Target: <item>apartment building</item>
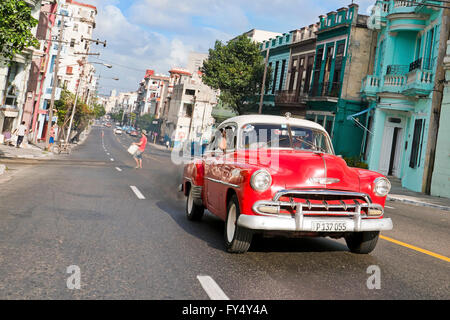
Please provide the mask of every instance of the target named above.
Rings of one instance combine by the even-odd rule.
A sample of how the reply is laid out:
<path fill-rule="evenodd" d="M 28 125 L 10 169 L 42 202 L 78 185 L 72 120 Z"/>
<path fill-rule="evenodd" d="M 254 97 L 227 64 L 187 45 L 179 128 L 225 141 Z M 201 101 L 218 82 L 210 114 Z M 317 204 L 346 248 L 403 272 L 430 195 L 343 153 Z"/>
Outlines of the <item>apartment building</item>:
<path fill-rule="evenodd" d="M 63 88 L 68 90 L 75 94 L 79 85 L 79 96 L 85 103 L 95 90 L 95 79 L 93 76 L 95 72 L 95 68 L 87 62 L 86 54 L 90 51 L 91 42 L 84 39 L 91 39 L 93 30 L 95 27 L 95 18 L 97 14 L 97 9 L 95 6 L 71 0 L 60 0 L 57 5 L 55 20 L 53 27 L 51 31 L 52 38 L 50 49 L 48 53 L 48 61 L 45 67 L 45 73 L 44 80 L 42 84 L 43 94 L 40 100 L 37 121 L 34 125 L 36 134 L 35 139 L 44 139 L 46 135 L 46 130 L 48 126 L 48 109 L 50 105 L 53 86 L 56 86 L 56 91 L 55 100 L 59 99 L 61 92 Z M 55 70 L 56 59 L 59 45 L 61 48 L 59 67 L 57 78 L 57 83 L 53 83 L 54 79 L 53 74 Z M 59 35 L 64 15 L 64 20 L 63 33 L 61 39 Z M 56 116 L 51 121 L 57 121 Z"/>
<path fill-rule="evenodd" d="M 428 151 L 429 143 L 430 129 L 435 121 L 435 105 L 440 105 L 434 89 L 437 85 L 436 72 L 438 67 L 442 67 L 442 61 L 438 60 L 440 50 L 445 48 L 448 37 L 448 28 L 444 33 L 443 9 L 423 5 L 418 1 L 377 1 L 370 20 L 376 22 L 369 25 L 377 32 L 377 50 L 373 65 L 373 72 L 363 79 L 361 93 L 369 103 L 366 142 L 364 156 L 371 169 L 386 175 L 390 175 L 400 178 L 403 186 L 414 191 L 424 192 L 428 187 L 427 172 L 432 155 Z"/>
<path fill-rule="evenodd" d="M 38 90 L 40 66 L 46 51 L 45 45 L 42 40 L 38 49 L 30 47 L 15 55 L 12 61 L 6 61 L 0 58 L 0 134 L 14 131 L 20 123 L 23 118 L 29 126 L 32 118 L 36 90 Z M 30 6 L 32 15 L 35 19 L 40 20 L 42 1 L 38 0 L 27 0 L 26 3 Z M 46 32 L 47 25 L 43 23 L 32 29 L 31 33 L 36 36 Z M 44 7 L 50 9 L 51 5 L 49 4 Z"/>
<path fill-rule="evenodd" d="M 343 7 L 324 15 L 320 16 L 319 28 L 316 32 L 316 41 L 315 58 L 310 90 L 307 99 L 306 119 L 314 121 L 322 125 L 331 136 L 335 152 L 340 155 L 347 157 L 359 157 L 363 147 L 364 127 L 360 124 L 365 123 L 366 113 L 362 112 L 367 109 L 367 102 L 362 99 L 360 92 L 362 79 L 373 71 L 373 60 L 376 44 L 376 33 L 367 27 L 368 16 L 359 14 L 359 8 L 357 4 L 352 4 L 347 7 Z"/>

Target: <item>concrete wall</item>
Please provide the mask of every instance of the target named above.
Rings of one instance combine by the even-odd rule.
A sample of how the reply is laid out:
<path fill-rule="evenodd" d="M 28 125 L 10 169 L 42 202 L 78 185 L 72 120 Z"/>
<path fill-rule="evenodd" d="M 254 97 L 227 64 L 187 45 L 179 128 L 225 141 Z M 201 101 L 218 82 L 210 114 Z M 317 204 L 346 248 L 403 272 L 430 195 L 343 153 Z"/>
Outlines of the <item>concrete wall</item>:
<path fill-rule="evenodd" d="M 352 26 L 347 52 L 347 57 L 342 89 L 341 96 L 342 99 L 359 100 L 360 98 L 361 80 L 368 74 L 372 74 L 373 70 L 373 64 L 377 38 L 373 31 L 368 29 L 355 26 Z"/>

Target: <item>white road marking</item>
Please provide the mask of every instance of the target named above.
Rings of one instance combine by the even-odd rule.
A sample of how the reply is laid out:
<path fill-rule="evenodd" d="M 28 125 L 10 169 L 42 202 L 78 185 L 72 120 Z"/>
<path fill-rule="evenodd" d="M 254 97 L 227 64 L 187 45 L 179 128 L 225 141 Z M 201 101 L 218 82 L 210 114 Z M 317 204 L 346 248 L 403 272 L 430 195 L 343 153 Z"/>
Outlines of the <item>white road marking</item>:
<path fill-rule="evenodd" d="M 107 153 L 107 155 L 110 155 L 110 153 Z"/>
<path fill-rule="evenodd" d="M 130 186 L 130 187 L 137 197 L 137 198 L 142 200 L 145 199 L 144 195 L 140 192 L 136 186 Z"/>
<path fill-rule="evenodd" d="M 112 158 L 109 160 L 114 161 L 114 159 Z"/>
<path fill-rule="evenodd" d="M 385 205 L 385 207 L 390 209 L 394 209 L 396 208 Z"/>
<path fill-rule="evenodd" d="M 214 280 L 209 276 L 204 276 L 198 275 L 197 278 L 205 291 L 212 301 L 213 300 L 230 300 Z"/>
<path fill-rule="evenodd" d="M 120 172 L 122 171 L 122 169 L 118 167 L 116 167 L 116 170 Z"/>

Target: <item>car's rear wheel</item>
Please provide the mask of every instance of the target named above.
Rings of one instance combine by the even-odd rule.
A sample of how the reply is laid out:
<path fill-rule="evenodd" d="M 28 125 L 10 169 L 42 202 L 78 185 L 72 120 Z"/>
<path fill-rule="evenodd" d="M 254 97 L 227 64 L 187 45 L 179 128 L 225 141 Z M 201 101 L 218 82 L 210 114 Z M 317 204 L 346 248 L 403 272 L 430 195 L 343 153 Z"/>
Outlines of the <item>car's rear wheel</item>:
<path fill-rule="evenodd" d="M 354 253 L 361 254 L 367 254 L 371 252 L 375 249 L 379 236 L 379 231 L 370 231 L 366 232 L 355 232 L 345 235 L 345 240 L 350 251 Z"/>
<path fill-rule="evenodd" d="M 201 205 L 196 204 L 193 195 L 193 190 L 192 186 L 189 190 L 188 196 L 186 202 L 186 215 L 188 219 L 189 220 L 194 221 L 198 221 L 202 219 L 204 212 L 204 207 Z"/>
<path fill-rule="evenodd" d="M 240 214 L 239 203 L 236 195 L 233 195 L 230 200 L 227 207 L 227 217 L 225 223 L 225 229 L 224 233 L 226 248 L 228 252 L 233 253 L 243 253 L 247 252 L 250 246 L 252 240 L 253 234 L 251 230 L 237 226 L 237 222 Z"/>

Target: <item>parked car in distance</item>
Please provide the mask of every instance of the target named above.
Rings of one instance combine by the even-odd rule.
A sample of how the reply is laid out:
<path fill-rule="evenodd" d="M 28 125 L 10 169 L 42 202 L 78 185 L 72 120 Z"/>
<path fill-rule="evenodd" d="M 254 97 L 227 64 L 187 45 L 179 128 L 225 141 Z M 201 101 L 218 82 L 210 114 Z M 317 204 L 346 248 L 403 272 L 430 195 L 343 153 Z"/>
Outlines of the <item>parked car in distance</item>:
<path fill-rule="evenodd" d="M 108 122 L 104 125 L 109 128 L 110 126 L 111 128 L 111 123 Z"/>
<path fill-rule="evenodd" d="M 138 136 L 138 132 L 135 130 L 133 130 L 130 132 L 130 136 L 137 137 Z"/>
<path fill-rule="evenodd" d="M 115 127 L 114 132 L 116 135 L 121 135 L 122 133 L 122 132 L 121 128 L 116 128 Z"/>
<path fill-rule="evenodd" d="M 293 237 L 319 237 L 344 238 L 351 253 L 369 254 L 375 247 L 381 230 L 389 230 L 393 227 L 391 219 L 383 216 L 386 197 L 390 190 L 390 181 L 379 173 L 363 169 L 349 167 L 341 157 L 335 155 L 329 135 L 323 127 L 311 121 L 286 117 L 262 115 L 232 117 L 219 125 L 204 154 L 191 160 L 185 165 L 180 189 L 186 197 L 186 215 L 189 220 L 201 220 L 205 208 L 224 221 L 224 239 L 226 250 L 233 253 L 243 253 L 248 250 L 255 233 Z"/>

